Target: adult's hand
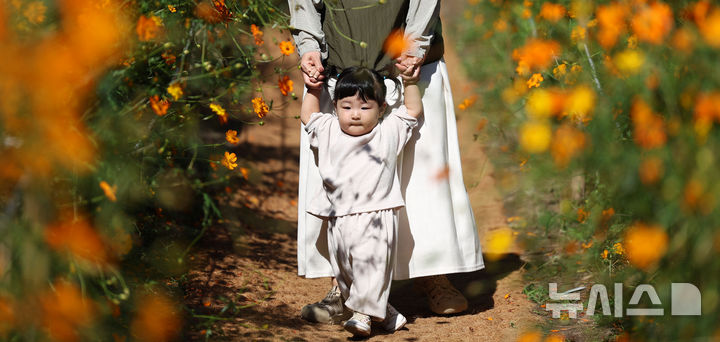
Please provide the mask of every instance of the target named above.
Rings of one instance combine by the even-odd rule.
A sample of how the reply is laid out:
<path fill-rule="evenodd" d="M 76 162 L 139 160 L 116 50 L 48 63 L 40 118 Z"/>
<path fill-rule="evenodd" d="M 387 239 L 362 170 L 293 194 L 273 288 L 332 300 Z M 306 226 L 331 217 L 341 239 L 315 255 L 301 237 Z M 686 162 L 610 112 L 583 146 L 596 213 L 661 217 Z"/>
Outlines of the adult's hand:
<path fill-rule="evenodd" d="M 317 89 L 321 87 L 325 77 L 322 73 L 325 71 L 321 61 L 321 56 L 319 51 L 310 51 L 302 55 L 300 64 L 303 75 L 304 82 L 307 87 L 311 89 Z"/>
<path fill-rule="evenodd" d="M 424 58 L 417 57 L 408 55 L 404 53 L 399 57 L 397 57 L 395 66 L 397 67 L 401 74 L 410 75 L 414 74 L 415 70 L 421 68 Z"/>

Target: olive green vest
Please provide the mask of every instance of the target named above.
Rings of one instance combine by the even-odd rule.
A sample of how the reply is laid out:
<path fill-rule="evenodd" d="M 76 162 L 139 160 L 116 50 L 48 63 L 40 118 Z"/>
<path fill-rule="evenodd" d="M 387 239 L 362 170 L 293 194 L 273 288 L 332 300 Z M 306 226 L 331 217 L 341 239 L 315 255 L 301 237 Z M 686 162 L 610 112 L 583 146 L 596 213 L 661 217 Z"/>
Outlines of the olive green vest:
<path fill-rule="evenodd" d="M 409 0 L 387 0 L 382 3 L 376 0 L 326 0 L 322 28 L 326 39 L 328 50 L 327 66 L 334 67 L 339 71 L 348 67 L 362 65 L 384 73 L 388 68 L 394 64 L 391 58 L 383 52 L 383 44 L 386 38 L 394 29 L 404 29 L 408 8 Z M 440 23 L 438 19 L 433 40 L 429 49 L 426 54 L 425 64 L 436 61 L 443 56 L 443 44 Z"/>

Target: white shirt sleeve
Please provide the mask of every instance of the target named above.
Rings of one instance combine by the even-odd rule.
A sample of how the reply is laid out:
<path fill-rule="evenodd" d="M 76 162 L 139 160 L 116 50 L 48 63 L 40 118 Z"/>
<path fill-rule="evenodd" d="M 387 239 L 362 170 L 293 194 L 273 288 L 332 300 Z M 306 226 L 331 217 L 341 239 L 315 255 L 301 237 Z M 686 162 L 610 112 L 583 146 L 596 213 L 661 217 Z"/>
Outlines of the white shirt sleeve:
<path fill-rule="evenodd" d="M 288 3 L 291 16 L 290 21 L 290 29 L 297 47 L 298 54 L 301 56 L 307 52 L 316 51 L 320 52 L 323 59 L 327 58 L 327 52 L 325 39 L 321 21 L 321 12 L 324 6 L 322 0 L 288 0 Z"/>
<path fill-rule="evenodd" d="M 400 154 L 406 144 L 412 136 L 413 130 L 417 125 L 418 123 L 417 119 L 407 114 L 407 109 L 403 104 L 401 106 L 386 116 L 382 124 L 384 125 L 385 131 L 390 134 L 395 134 L 397 137 L 397 144 L 396 153 Z"/>
<path fill-rule="evenodd" d="M 318 148 L 320 141 L 324 139 L 329 138 L 330 132 L 329 130 L 331 121 L 336 117 L 333 114 L 327 113 L 316 112 L 311 114 L 310 118 L 305 125 L 305 129 L 308 134 L 310 146 L 313 148 Z"/>
<path fill-rule="evenodd" d="M 424 57 L 427 51 L 433 38 L 436 23 L 439 18 L 440 6 L 440 1 L 436 0 L 410 0 L 406 22 L 405 34 L 408 39 L 414 42 L 412 49 L 408 54 L 415 57 Z"/>

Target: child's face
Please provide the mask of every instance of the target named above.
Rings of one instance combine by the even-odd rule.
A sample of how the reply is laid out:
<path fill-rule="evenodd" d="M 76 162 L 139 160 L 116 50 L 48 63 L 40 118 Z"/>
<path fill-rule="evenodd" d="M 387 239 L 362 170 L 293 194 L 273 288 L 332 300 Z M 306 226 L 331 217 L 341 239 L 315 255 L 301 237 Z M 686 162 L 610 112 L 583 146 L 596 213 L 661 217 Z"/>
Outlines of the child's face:
<path fill-rule="evenodd" d="M 381 113 L 383 113 L 386 105 L 379 106 L 377 102 L 373 100 L 363 101 L 358 93 L 353 96 L 343 98 L 336 102 L 336 109 L 341 129 L 346 133 L 353 136 L 359 136 L 370 132 L 377 124 Z"/>

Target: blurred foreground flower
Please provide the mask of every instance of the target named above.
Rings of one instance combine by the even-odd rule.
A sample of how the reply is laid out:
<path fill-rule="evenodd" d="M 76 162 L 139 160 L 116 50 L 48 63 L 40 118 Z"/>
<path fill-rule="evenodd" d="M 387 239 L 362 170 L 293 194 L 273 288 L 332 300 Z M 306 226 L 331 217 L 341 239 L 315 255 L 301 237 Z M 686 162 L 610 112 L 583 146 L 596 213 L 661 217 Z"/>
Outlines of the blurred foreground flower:
<path fill-rule="evenodd" d="M 505 227 L 489 232 L 484 245 L 483 251 L 491 261 L 499 259 L 505 254 L 509 252 L 513 245 L 514 241 L 513 231 L 508 227 Z"/>
<path fill-rule="evenodd" d="M 552 134 L 551 129 L 549 124 L 545 122 L 527 122 L 520 128 L 520 144 L 523 149 L 531 153 L 541 153 L 547 150 L 550 144 Z"/>
<path fill-rule="evenodd" d="M 631 117 L 634 129 L 634 140 L 639 146 L 645 149 L 652 149 L 660 147 L 665 144 L 667 137 L 665 131 L 665 126 L 663 118 L 653 112 L 649 105 L 639 98 L 636 98 L 632 107 Z"/>
<path fill-rule="evenodd" d="M 105 195 L 110 201 L 115 202 L 116 202 L 117 198 L 116 197 L 117 185 L 111 186 L 105 181 L 100 181 L 99 185 L 105 194 Z"/>
<path fill-rule="evenodd" d="M 79 289 L 74 285 L 62 281 L 58 281 L 53 285 L 54 290 L 50 290 L 41 296 L 40 300 L 43 311 L 42 322 L 43 326 L 54 341 L 81 341 L 78 330 L 90 324 L 93 318 L 95 312 L 94 303 L 88 298 L 84 298 Z"/>
<path fill-rule="evenodd" d="M 511 57 L 518 62 L 517 72 L 521 75 L 526 75 L 533 71 L 538 71 L 548 67 L 551 63 L 554 57 L 560 55 L 562 50 L 560 44 L 551 40 L 531 39 L 526 42 L 524 46 L 514 50 Z"/>
<path fill-rule="evenodd" d="M 606 5 L 601 5 L 597 7 L 596 18 L 597 16 L 599 30 L 597 34 L 598 42 L 606 49 L 610 49 L 617 43 L 618 37 L 626 31 L 626 24 L 625 20 L 630 9 L 625 4 L 621 4 L 616 2 L 611 3 Z"/>
<path fill-rule="evenodd" d="M 403 30 L 393 30 L 386 38 L 383 44 L 383 50 L 389 57 L 393 58 L 397 58 L 401 56 L 403 52 L 407 52 L 410 48 L 411 45 L 409 40 L 405 36 Z"/>
<path fill-rule="evenodd" d="M 541 8 L 539 16 L 551 22 L 556 22 L 563 18 L 566 14 L 566 10 L 564 6 L 559 4 L 555 4 L 548 2 L 544 2 Z"/>
<path fill-rule="evenodd" d="M 669 34 L 673 26 L 673 15 L 672 10 L 667 4 L 660 2 L 652 2 L 654 3 L 640 5 L 641 7 L 637 14 L 632 18 L 631 25 L 633 31 L 639 40 L 658 45 L 664 42 L 664 38 Z"/>
<path fill-rule="evenodd" d="M 45 233 L 45 240 L 50 247 L 60 252 L 66 251 L 75 257 L 86 261 L 101 264 L 109 262 L 106 252 L 105 246 L 100 236 L 96 231 L 85 219 L 80 219 L 75 221 L 66 220 L 53 224 L 46 228 Z"/>
<path fill-rule="evenodd" d="M 668 236 L 662 227 L 658 225 L 649 225 L 642 223 L 636 223 L 626 231 L 623 243 L 625 247 L 627 257 L 631 264 L 643 270 L 647 270 L 657 262 L 664 255 L 668 245 Z"/>
<path fill-rule="evenodd" d="M 171 301 L 167 296 L 160 294 L 147 294 L 137 300 L 137 312 L 132 322 L 131 327 L 132 335 L 140 341 L 157 342 L 171 341 L 178 335 L 181 327 L 181 321 L 176 304 Z"/>

